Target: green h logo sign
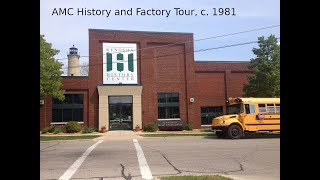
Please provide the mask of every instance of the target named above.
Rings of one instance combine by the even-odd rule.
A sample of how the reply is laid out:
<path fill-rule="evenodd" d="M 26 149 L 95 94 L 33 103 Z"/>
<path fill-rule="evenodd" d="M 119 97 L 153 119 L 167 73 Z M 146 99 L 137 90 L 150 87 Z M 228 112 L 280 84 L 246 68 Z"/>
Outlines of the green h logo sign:
<path fill-rule="evenodd" d="M 134 72 L 133 55 L 133 53 L 130 53 L 126 56 L 128 57 L 128 61 L 127 62 L 123 62 L 124 60 L 124 55 L 121 53 L 116 54 L 116 59 L 117 60 L 113 61 L 112 53 L 106 53 L 107 64 L 106 62 L 106 64 L 107 72 L 112 71 L 112 67 L 113 63 L 117 63 L 117 71 L 121 72 L 124 71 L 124 64 L 127 63 L 128 65 L 128 71 L 133 72 Z"/>

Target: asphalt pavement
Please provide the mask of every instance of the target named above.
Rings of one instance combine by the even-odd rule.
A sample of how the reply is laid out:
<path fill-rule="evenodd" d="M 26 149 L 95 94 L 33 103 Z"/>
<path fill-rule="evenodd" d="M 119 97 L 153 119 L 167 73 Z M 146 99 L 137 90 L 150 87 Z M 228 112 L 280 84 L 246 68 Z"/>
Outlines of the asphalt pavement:
<path fill-rule="evenodd" d="M 178 175 L 210 175 L 217 174 L 241 180 L 243 179 L 248 180 L 280 179 L 280 135 L 260 136 L 253 136 L 242 139 L 233 140 L 229 139 L 219 139 L 214 136 L 204 137 L 142 137 L 131 131 L 113 131 L 105 134 L 101 137 L 90 140 L 82 140 L 43 142 L 40 143 L 40 180 L 50 180 L 68 177 L 72 179 L 84 180 L 125 179 L 129 180 L 142 179 L 150 176 L 143 176 L 149 169 L 153 180 L 161 176 Z M 137 150 L 137 144 L 141 149 L 142 153 Z M 145 162 L 141 160 L 141 158 L 145 158 Z M 136 145 L 133 139 L 136 139 Z"/>

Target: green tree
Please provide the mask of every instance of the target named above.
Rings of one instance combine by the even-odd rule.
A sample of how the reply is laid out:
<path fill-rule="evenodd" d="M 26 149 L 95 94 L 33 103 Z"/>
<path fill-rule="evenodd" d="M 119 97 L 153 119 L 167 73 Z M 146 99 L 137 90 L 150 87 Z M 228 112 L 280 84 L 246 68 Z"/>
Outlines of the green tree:
<path fill-rule="evenodd" d="M 253 52 L 256 56 L 256 58 L 251 59 L 248 67 L 254 71 L 254 74 L 247 76 L 248 84 L 244 85 L 243 90 L 244 96 L 249 97 L 280 97 L 280 46 L 278 43 L 277 39 L 274 35 L 270 35 L 266 40 L 264 36 L 258 38 L 259 48 L 253 48 Z"/>
<path fill-rule="evenodd" d="M 53 49 L 50 43 L 46 42 L 43 35 L 40 34 L 40 97 L 53 96 L 51 97 L 57 98 L 61 100 L 64 100 L 64 91 L 60 89 L 62 85 L 61 81 L 61 77 L 60 77 L 63 72 L 60 69 L 62 65 L 62 64 L 55 60 L 54 56 L 59 53 L 59 50 Z"/>

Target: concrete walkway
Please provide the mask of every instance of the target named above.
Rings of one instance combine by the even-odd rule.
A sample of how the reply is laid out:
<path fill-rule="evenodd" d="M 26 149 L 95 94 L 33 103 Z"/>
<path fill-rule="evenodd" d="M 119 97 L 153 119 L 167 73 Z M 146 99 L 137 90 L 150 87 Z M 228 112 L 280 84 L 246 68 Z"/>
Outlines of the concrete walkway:
<path fill-rule="evenodd" d="M 105 133 L 100 133 L 101 137 L 96 138 L 93 140 L 106 140 L 110 141 L 115 140 L 126 140 L 139 139 L 144 137 L 137 135 L 141 133 L 142 132 L 127 131 L 123 131 L 119 130 L 121 131 L 109 131 Z"/>
<path fill-rule="evenodd" d="M 200 130 L 196 129 L 192 130 L 194 131 L 165 131 L 147 132 L 139 131 L 137 132 L 128 130 L 110 131 L 109 131 L 105 133 L 96 132 L 92 133 L 84 134 L 80 132 L 78 133 L 63 133 L 55 134 L 49 133 L 45 134 L 41 134 L 41 132 L 40 131 L 40 136 L 84 136 L 97 135 L 101 135 L 101 137 L 96 138 L 92 139 L 95 141 L 104 140 L 110 141 L 123 140 L 128 140 L 132 141 L 132 139 L 140 139 L 145 137 L 139 135 L 144 134 L 190 134 L 196 133 L 194 134 L 205 133 L 209 133 L 207 132 L 201 132 Z M 86 139 L 80 139 L 83 140 L 88 140 Z M 59 141 L 61 140 L 56 140 Z"/>

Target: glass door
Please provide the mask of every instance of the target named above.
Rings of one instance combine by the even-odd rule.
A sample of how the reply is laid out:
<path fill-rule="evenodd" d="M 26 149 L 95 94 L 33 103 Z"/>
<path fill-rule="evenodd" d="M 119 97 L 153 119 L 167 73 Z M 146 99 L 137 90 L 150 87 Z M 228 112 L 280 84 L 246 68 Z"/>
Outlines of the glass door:
<path fill-rule="evenodd" d="M 109 104 L 109 129 L 112 130 L 121 130 L 121 125 L 120 118 L 121 120 L 120 111 L 120 106 L 116 104 Z"/>
<path fill-rule="evenodd" d="M 132 97 L 130 96 L 110 96 L 109 99 L 109 130 L 131 130 L 133 129 L 132 124 L 133 124 L 132 111 Z"/>
<path fill-rule="evenodd" d="M 121 115 L 120 121 L 122 130 L 130 130 L 134 129 L 132 127 L 133 122 L 132 124 L 132 104 L 121 104 L 120 111 L 120 117 Z"/>

